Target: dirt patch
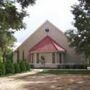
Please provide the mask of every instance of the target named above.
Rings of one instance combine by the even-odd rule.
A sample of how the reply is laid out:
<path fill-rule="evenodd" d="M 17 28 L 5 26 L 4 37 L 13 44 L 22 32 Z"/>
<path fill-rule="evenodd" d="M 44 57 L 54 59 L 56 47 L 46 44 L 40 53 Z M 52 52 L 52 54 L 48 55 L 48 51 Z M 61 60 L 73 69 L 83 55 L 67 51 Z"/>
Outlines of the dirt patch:
<path fill-rule="evenodd" d="M 0 90 L 90 90 L 90 76 L 88 75 L 55 75 L 47 74 L 39 75 L 35 74 L 35 71 L 34 74 L 30 74 L 33 72 L 28 72 L 28 73 L 13 75 L 15 76 L 4 77 L 0 78 Z"/>

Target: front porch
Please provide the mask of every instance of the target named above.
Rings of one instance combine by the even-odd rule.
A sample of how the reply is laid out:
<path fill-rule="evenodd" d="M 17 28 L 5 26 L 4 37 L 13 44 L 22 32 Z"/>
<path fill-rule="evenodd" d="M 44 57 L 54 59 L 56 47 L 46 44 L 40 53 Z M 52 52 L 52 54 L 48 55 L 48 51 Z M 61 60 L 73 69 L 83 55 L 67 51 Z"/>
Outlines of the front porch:
<path fill-rule="evenodd" d="M 63 64 L 64 62 L 64 60 L 65 54 L 61 52 L 49 52 L 45 53 L 33 53 L 31 54 L 30 63 L 31 64 L 36 68 L 41 68 L 39 67 L 44 68 L 57 68 L 57 66 Z"/>
<path fill-rule="evenodd" d="M 45 68 L 49 68 L 47 67 L 52 68 L 56 68 L 58 64 L 59 65 L 64 63 L 64 56 L 66 52 L 66 50 L 60 45 L 54 41 L 51 37 L 47 36 L 32 48 L 30 49 L 29 54 L 29 60 L 32 65 L 34 65 L 34 67 L 38 68 L 42 67 Z"/>

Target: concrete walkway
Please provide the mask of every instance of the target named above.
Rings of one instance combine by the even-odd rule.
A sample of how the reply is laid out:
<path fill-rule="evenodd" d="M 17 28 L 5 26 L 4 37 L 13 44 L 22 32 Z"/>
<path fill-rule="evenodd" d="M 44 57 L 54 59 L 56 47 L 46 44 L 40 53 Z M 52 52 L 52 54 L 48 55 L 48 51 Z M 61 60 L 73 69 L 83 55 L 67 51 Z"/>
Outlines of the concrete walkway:
<path fill-rule="evenodd" d="M 43 69 L 33 69 L 29 72 L 27 72 L 14 75 L 12 76 L 8 76 L 11 77 L 21 77 L 29 75 L 33 75 L 43 71 Z"/>

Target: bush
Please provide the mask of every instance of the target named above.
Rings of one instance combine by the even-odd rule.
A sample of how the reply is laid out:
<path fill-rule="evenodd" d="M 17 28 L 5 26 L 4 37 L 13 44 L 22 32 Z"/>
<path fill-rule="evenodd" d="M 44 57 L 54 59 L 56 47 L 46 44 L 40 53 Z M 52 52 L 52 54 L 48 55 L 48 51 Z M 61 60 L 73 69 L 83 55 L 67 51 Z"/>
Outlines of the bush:
<path fill-rule="evenodd" d="M 30 66 L 26 61 L 26 70 L 29 71 L 30 71 Z"/>
<path fill-rule="evenodd" d="M 14 64 L 15 69 L 15 73 L 20 73 L 21 72 L 19 63 L 15 63 L 17 64 Z"/>
<path fill-rule="evenodd" d="M 0 76 L 3 75 L 5 75 L 5 70 L 6 72 L 5 67 L 4 63 L 1 63 L 0 61 Z"/>
<path fill-rule="evenodd" d="M 13 73 L 11 74 L 15 73 L 15 70 L 14 65 L 11 61 L 7 61 L 5 64 L 6 72 L 6 74 L 10 74 Z"/>
<path fill-rule="evenodd" d="M 81 65 L 74 64 L 76 65 L 58 65 L 57 68 L 60 69 L 87 69 L 87 65 L 79 64 Z"/>
<path fill-rule="evenodd" d="M 18 64 L 20 64 L 20 68 L 21 72 L 27 71 L 26 70 L 26 66 L 25 61 L 22 61 Z"/>
<path fill-rule="evenodd" d="M 32 64 L 30 64 L 30 68 L 34 68 L 34 65 Z"/>
<path fill-rule="evenodd" d="M 18 63 L 14 64 L 9 60 L 6 60 L 8 61 L 4 63 L 0 62 L 0 76 L 3 75 L 11 74 L 23 72 L 28 71 L 30 70 L 30 66 L 26 61 L 22 61 Z"/>

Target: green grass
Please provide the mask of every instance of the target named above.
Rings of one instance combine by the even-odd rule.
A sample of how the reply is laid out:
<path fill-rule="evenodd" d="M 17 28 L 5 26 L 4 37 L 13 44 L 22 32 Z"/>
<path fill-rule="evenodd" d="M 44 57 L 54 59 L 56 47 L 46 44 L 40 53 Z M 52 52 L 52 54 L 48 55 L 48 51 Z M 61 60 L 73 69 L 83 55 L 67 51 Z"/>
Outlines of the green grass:
<path fill-rule="evenodd" d="M 75 69 L 46 69 L 39 73 L 40 74 L 53 74 L 57 75 L 64 74 L 80 74 L 84 75 L 84 74 L 88 75 L 89 74 L 90 76 L 90 71 L 88 70 Z"/>
<path fill-rule="evenodd" d="M 17 73 L 12 73 L 14 74 L 11 73 L 3 75 L 0 75 L 0 77 L 7 77 L 12 76 L 17 74 L 21 74 L 29 72 L 31 72 L 32 69 L 30 69 L 30 70 Z"/>

